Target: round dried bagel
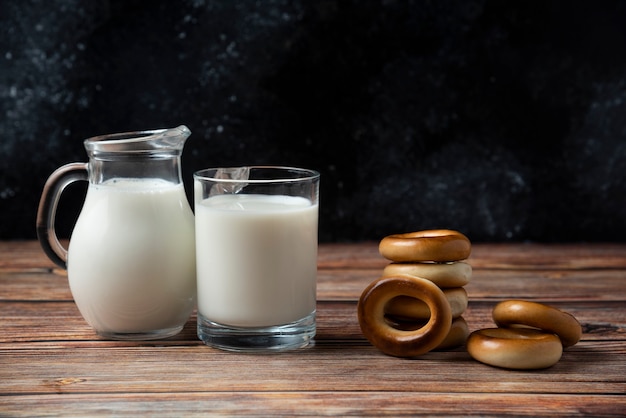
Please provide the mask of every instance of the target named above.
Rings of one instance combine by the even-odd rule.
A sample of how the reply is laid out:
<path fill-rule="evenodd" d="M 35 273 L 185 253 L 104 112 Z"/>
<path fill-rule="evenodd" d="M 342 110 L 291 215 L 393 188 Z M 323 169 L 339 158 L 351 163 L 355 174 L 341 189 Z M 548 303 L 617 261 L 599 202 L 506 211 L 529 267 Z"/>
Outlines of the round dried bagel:
<path fill-rule="evenodd" d="M 450 306 L 442 290 L 429 280 L 406 275 L 382 277 L 372 282 L 363 292 L 358 302 L 357 309 L 359 324 L 364 335 L 373 345 L 386 354 L 399 357 L 412 357 L 427 353 L 442 343 L 450 331 L 452 319 Z M 413 330 L 405 330 L 394 328 L 385 319 L 385 307 L 390 300 L 399 296 L 407 296 L 424 301 L 428 306 L 430 313 L 428 321 L 420 328 Z"/>
<path fill-rule="evenodd" d="M 467 263 L 461 262 L 437 263 L 432 262 L 428 263 L 391 263 L 386 266 L 383 271 L 383 276 L 399 274 L 407 274 L 427 279 L 432 281 L 441 288 L 451 288 L 464 286 L 470 282 L 472 271 L 472 267 Z"/>
<path fill-rule="evenodd" d="M 443 229 L 437 230 L 429 230 L 400 234 L 389 235 L 381 240 L 379 244 L 379 251 L 382 256 L 394 262 L 451 262 L 463 260 L 469 257 L 471 250 L 471 244 L 468 238 L 458 231 Z"/>
<path fill-rule="evenodd" d="M 582 328 L 579 322 L 570 314 L 540 303 L 521 300 L 507 300 L 496 305 L 492 313 L 494 322 L 500 327 L 505 327 L 524 326 L 537 328 L 558 335 L 564 347 L 568 347 L 575 344 L 580 340 L 582 333 Z"/>
<path fill-rule="evenodd" d="M 466 321 L 463 317 L 459 317 L 454 319 L 451 325 L 451 328 L 447 336 L 441 344 L 437 346 L 436 350 L 445 350 L 457 347 L 463 346 L 466 342 L 469 335 L 470 334 L 468 325 Z"/>
<path fill-rule="evenodd" d="M 554 334 L 526 328 L 488 328 L 472 332 L 468 338 L 466 344 L 467 351 L 477 361 L 493 366 L 511 369 L 540 369 L 550 367 L 558 362 L 562 355 L 563 347 L 559 338 Z"/>

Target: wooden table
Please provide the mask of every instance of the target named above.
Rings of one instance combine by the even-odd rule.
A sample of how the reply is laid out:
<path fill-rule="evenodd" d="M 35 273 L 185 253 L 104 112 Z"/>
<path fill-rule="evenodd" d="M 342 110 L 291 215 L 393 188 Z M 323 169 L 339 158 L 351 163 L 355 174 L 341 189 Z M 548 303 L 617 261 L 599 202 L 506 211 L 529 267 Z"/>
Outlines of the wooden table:
<path fill-rule="evenodd" d="M 626 416 L 626 245 L 600 245 L 476 244 L 469 262 L 474 267 L 473 280 L 466 288 L 471 301 L 464 316 L 472 330 L 492 326 L 491 309 L 499 300 L 517 298 L 545 302 L 572 313 L 583 324 L 583 340 L 565 351 L 559 363 L 543 371 L 513 371 L 493 368 L 472 360 L 463 348 L 442 352 L 432 352 L 415 359 L 400 359 L 383 355 L 363 338 L 356 317 L 356 301 L 367 284 L 378 277 L 386 262 L 377 252 L 376 243 L 320 245 L 318 297 L 318 335 L 313 347 L 289 353 L 269 355 L 236 354 L 205 347 L 196 337 L 194 314 L 181 334 L 169 340 L 146 342 L 105 341 L 97 337 L 83 320 L 71 298 L 66 276 L 47 260 L 35 242 L 0 242 L 0 416 L 83 416 L 102 415 L 129 416 L 294 415 L 500 415 Z"/>

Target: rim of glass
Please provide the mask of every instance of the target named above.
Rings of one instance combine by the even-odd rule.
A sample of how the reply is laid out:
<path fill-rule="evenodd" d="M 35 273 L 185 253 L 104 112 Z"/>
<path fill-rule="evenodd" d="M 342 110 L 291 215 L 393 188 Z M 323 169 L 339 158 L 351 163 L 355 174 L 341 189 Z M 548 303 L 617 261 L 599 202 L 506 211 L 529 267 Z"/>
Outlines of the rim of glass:
<path fill-rule="evenodd" d="M 154 130 L 150 130 L 132 131 L 119 133 L 107 134 L 100 135 L 91 137 L 85 140 L 86 143 L 99 142 L 119 143 L 138 142 L 144 140 L 148 137 L 163 133 L 169 129 L 156 129 Z"/>
<path fill-rule="evenodd" d="M 259 165 L 251 165 L 249 166 L 243 166 L 221 167 L 208 168 L 197 171 L 193 174 L 194 180 L 200 180 L 223 183 L 246 183 L 250 184 L 259 183 L 274 183 L 299 182 L 318 179 L 321 174 L 316 170 L 287 166 Z M 215 178 L 207 173 L 215 174 L 219 170 L 233 170 L 247 168 L 250 170 L 255 170 L 259 169 L 266 170 L 273 170 L 277 172 L 291 172 L 298 175 L 297 177 L 290 177 L 278 175 L 274 178 L 253 179 L 247 178 L 238 179 L 226 178 Z"/>
<path fill-rule="evenodd" d="M 84 145 L 87 151 L 97 153 L 106 153 L 110 152 L 115 153 L 121 152 L 142 153 L 148 153 L 161 152 L 170 150 L 175 151 L 181 151 L 187 138 L 191 135 L 191 131 L 183 124 L 173 128 L 164 128 L 123 132 L 100 135 L 88 138 L 84 140 Z"/>

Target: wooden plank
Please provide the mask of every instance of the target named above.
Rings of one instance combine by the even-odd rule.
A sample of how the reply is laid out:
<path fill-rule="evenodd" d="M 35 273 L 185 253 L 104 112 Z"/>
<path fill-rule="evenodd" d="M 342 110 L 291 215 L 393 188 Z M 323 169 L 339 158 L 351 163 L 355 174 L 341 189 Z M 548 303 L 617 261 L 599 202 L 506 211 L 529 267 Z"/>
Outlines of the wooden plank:
<path fill-rule="evenodd" d="M 68 343 L 87 341 L 100 341 L 100 339 L 82 318 L 73 302 L 47 302 L 34 304 L 30 303 L 0 303 L 0 343 L 48 342 L 55 345 L 60 341 Z M 626 316 L 624 312 L 624 302 L 560 302 L 551 304 L 574 315 L 583 324 L 583 340 L 626 340 Z M 337 302 L 319 302 L 317 306 L 317 340 L 336 340 L 343 344 L 349 341 L 358 341 L 363 339 L 358 323 L 355 301 L 339 301 Z M 491 318 L 491 313 L 495 302 L 471 301 L 464 315 L 471 330 L 495 326 Z M 178 344 L 182 341 L 196 341 L 196 318 L 193 314 L 181 334 L 156 344 Z M 113 344 L 136 344 L 117 342 Z"/>
<path fill-rule="evenodd" d="M 394 382 L 400 387 L 410 382 L 425 381 L 423 373 L 428 373 L 428 387 L 436 391 L 454 391 L 447 385 L 458 378 L 467 383 L 472 382 L 472 388 L 478 391 L 496 391 L 498 385 L 503 385 L 501 390 L 524 391 L 526 385 L 539 392 L 553 390 L 556 382 L 560 391 L 599 393 L 626 390 L 625 380 L 626 364 L 621 360 L 626 350 L 626 343 L 623 339 L 624 327 L 616 332 L 623 337 L 620 341 L 598 341 L 598 335 L 584 334 L 582 342 L 566 351 L 562 360 L 554 368 L 541 372 L 511 372 L 492 368 L 473 362 L 462 349 L 430 353 L 415 360 L 396 359 L 383 355 L 365 341 L 360 333 L 352 304 L 340 303 L 334 309 L 321 310 L 319 335 L 313 348 L 277 356 L 251 356 L 220 352 L 203 346 L 196 338 L 193 318 L 180 336 L 166 341 L 144 342 L 118 342 L 98 340 L 86 325 L 82 324 L 83 334 L 77 334 L 76 329 L 81 329 L 80 320 L 74 313 L 73 320 L 63 332 L 51 333 L 48 327 L 40 327 L 45 333 L 38 344 L 1 344 L 0 356 L 0 391 L 5 390 L 9 393 L 33 391 L 40 385 L 43 377 L 48 373 L 47 380 L 62 379 L 83 379 L 85 375 L 98 379 L 103 386 L 93 391 L 104 390 L 108 384 L 128 390 L 146 391 L 145 387 L 132 386 L 141 381 L 152 387 L 158 381 L 161 388 L 171 388 L 176 382 L 162 381 L 161 374 L 172 374 L 172 368 L 185 367 L 187 363 L 197 365 L 196 369 L 189 371 L 189 380 L 202 379 L 206 371 L 199 363 L 206 362 L 214 377 L 218 373 L 222 383 L 230 377 L 232 385 L 242 379 L 251 384 L 244 390 L 252 390 L 266 380 L 274 380 L 278 377 L 293 390 L 319 390 L 320 386 L 331 384 L 338 388 L 350 387 L 357 374 L 367 381 L 367 376 L 376 376 L 384 390 L 397 390 L 386 384 Z M 472 329 L 489 326 L 490 317 L 488 305 L 472 307 L 468 317 Z M 307 387 L 298 387 L 300 362 L 306 362 L 306 367 L 324 369 L 328 374 L 317 375 L 311 370 L 311 380 L 316 376 L 320 379 L 315 386 L 312 380 Z M 12 334 L 18 337 L 31 325 L 18 323 L 18 330 L 3 332 L 3 339 Z M 237 368 L 246 368 L 253 363 L 256 380 L 251 380 Z M 281 366 L 291 369 L 296 374 L 277 376 L 273 368 Z M 567 381 L 572 379 L 577 382 L 568 390 L 555 376 Z M 14 375 L 13 370 L 27 373 L 21 386 L 15 386 L 21 378 Z M 532 383 L 539 376 L 549 376 L 543 386 Z M 615 311 L 598 304 L 600 314 Z M 124 368 L 119 373 L 108 370 L 111 365 Z M 372 390 L 370 381 L 365 387 L 361 382 L 356 384 L 364 390 Z M 69 363 L 74 374 L 80 370 L 81 376 L 67 375 Z M 179 390 L 195 390 L 190 387 L 179 387 Z M 3 376 L 1 371 L 9 372 L 12 376 Z M 23 311 L 15 314 L 19 317 L 25 316 Z M 521 376 L 522 382 L 511 382 Z M 45 386 L 35 390 L 46 392 Z M 134 370 L 135 365 L 140 365 L 141 370 Z M 180 375 L 175 381 L 184 381 Z M 7 389 L 8 380 L 12 386 Z M 271 390 L 281 390 L 280 386 Z M 58 305 L 72 306 L 67 303 Z"/>
<path fill-rule="evenodd" d="M 554 244 L 524 243 L 484 244 L 474 244 L 469 261 L 475 268 L 506 269 L 577 269 L 626 269 L 626 245 L 620 243 L 606 244 L 586 244 L 582 243 Z"/>
<path fill-rule="evenodd" d="M 513 298 L 549 301 L 595 301 L 599 300 L 614 301 L 626 301 L 626 270 L 501 270 L 479 269 L 473 269 L 471 282 L 465 287 L 471 300 L 495 300 Z M 323 269 L 318 272 L 318 300 L 356 300 L 370 282 L 380 277 L 382 270 L 364 269 L 352 269 L 330 270 Z"/>
<path fill-rule="evenodd" d="M 472 281 L 465 287 L 472 300 L 496 300 L 506 298 L 534 299 L 548 301 L 595 301 L 602 300 L 609 301 L 626 300 L 626 270 L 599 269 L 585 270 L 497 270 L 474 268 Z M 66 275 L 47 272 L 0 272 L 0 301 L 71 301 L 72 299 Z M 367 285 L 381 275 L 382 269 L 345 268 L 347 269 L 319 269 L 318 274 L 318 300 L 357 300 Z"/>
<path fill-rule="evenodd" d="M 626 410 L 626 397 L 614 394 L 604 395 L 578 394 L 574 396 L 561 394 L 510 394 L 452 393 L 332 391 L 302 392 L 241 392 L 223 391 L 216 393 L 201 392 L 156 394 L 80 394 L 72 393 L 13 396 L 0 397 L 0 411 L 12 417 L 50 416 L 79 417 L 100 415 L 124 417 L 129 416 L 176 416 L 195 417 L 249 415 L 254 416 L 429 416 L 559 416 L 563 417 L 586 416 L 622 416 Z"/>
<path fill-rule="evenodd" d="M 476 268 L 473 272 L 472 281 L 465 287 L 471 300 L 497 300 L 507 298 L 527 299 L 547 302 L 558 301 L 626 301 L 626 270 L 601 269 L 583 270 L 533 270 L 529 271 L 509 270 L 493 270 Z"/>
<path fill-rule="evenodd" d="M 333 390 L 350 391 L 381 391 L 454 393 L 601 394 L 626 394 L 626 363 L 622 360 L 626 350 L 626 341 L 616 343 L 582 343 L 565 352 L 560 361 L 550 369 L 538 371 L 513 371 L 493 368 L 474 361 L 463 351 L 432 352 L 415 359 L 400 359 L 383 355 L 371 346 L 343 346 L 322 342 L 308 349 L 277 355 L 258 355 L 225 352 L 201 345 L 187 346 L 147 346 L 107 347 L 106 351 L 90 348 L 77 348 L 0 350 L 0 394 L 102 393 L 111 392 L 127 393 L 253 391 L 295 391 L 300 392 Z"/>
<path fill-rule="evenodd" d="M 501 244 L 481 243 L 474 243 L 469 262 L 477 268 L 508 269 L 588 269 L 593 268 L 626 269 L 626 245 L 617 243 L 575 244 L 505 243 Z M 379 255 L 377 242 L 366 242 L 362 243 L 320 243 L 318 260 L 320 268 L 363 268 L 382 269 L 389 261 Z M 44 254 L 37 241 L 0 241 L 0 271 L 44 271 L 57 268 Z"/>
<path fill-rule="evenodd" d="M 540 269 L 588 269 L 595 268 L 626 269 L 626 244 L 567 244 L 511 243 L 496 244 L 486 243 L 474 243 L 471 256 L 467 261 L 477 268 L 529 270 Z M 319 250 L 319 265 L 323 268 L 351 268 L 355 267 L 381 269 L 390 262 L 378 254 L 378 244 L 374 242 L 352 244 L 348 243 L 328 244 L 321 244 Z"/>
<path fill-rule="evenodd" d="M 36 272 L 0 272 L 0 301 L 31 301 L 35 302 L 48 301 L 73 301 L 66 274 L 59 274 L 48 272 Z"/>
<path fill-rule="evenodd" d="M 42 250 L 38 241 L 0 241 L 0 271 L 49 271 L 56 266 L 49 260 Z"/>

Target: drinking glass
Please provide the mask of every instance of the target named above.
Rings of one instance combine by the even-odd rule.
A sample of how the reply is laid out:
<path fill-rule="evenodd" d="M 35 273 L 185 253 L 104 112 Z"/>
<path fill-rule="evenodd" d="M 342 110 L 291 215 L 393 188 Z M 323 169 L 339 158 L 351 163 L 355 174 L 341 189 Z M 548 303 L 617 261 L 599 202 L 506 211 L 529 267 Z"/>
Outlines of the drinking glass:
<path fill-rule="evenodd" d="M 271 166 L 238 167 L 205 169 L 194 173 L 194 199 L 195 203 L 198 319 L 197 330 L 199 338 L 207 345 L 231 351 L 280 351 L 304 347 L 310 343 L 316 332 L 316 293 L 319 187 L 319 172 L 307 169 Z"/>

